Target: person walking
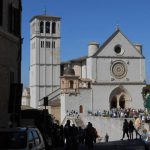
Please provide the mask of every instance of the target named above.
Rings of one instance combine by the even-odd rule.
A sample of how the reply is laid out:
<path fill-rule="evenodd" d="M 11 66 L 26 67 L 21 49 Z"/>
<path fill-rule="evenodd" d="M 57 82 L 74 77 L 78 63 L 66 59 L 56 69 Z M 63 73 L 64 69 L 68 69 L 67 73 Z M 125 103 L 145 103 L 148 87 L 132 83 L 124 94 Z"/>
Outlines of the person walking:
<path fill-rule="evenodd" d="M 67 120 L 67 121 L 64 128 L 64 136 L 66 141 L 65 150 L 71 150 L 72 142 L 72 131 L 70 123 L 70 120 Z"/>
<path fill-rule="evenodd" d="M 89 122 L 85 130 L 85 145 L 88 150 L 92 150 L 94 145 L 95 132 L 95 128 L 91 125 L 93 124 Z"/>
<path fill-rule="evenodd" d="M 108 143 L 109 137 L 108 133 L 106 133 L 105 138 L 105 142 Z"/>
<path fill-rule="evenodd" d="M 128 130 L 129 128 L 129 124 L 127 120 L 128 119 L 124 119 L 123 128 L 123 135 L 121 140 L 123 140 L 125 136 L 126 133 L 127 136 L 129 140 Z"/>

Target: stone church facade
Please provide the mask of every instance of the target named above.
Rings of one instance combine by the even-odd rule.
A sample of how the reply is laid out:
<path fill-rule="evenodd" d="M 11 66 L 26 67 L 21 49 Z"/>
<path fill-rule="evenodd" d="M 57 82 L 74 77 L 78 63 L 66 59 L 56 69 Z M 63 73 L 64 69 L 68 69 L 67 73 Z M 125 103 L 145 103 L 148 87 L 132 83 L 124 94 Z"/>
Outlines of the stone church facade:
<path fill-rule="evenodd" d="M 122 32 L 118 27 L 115 32 L 101 45 L 95 42 L 89 43 L 88 48 L 88 55 L 86 56 L 60 63 L 56 63 L 50 62 L 49 66 L 57 68 L 57 71 L 51 70 L 48 73 L 46 77 L 50 79 L 51 76 L 55 76 L 55 80 L 53 79 L 54 82 L 59 81 L 53 90 L 46 93 L 42 95 L 43 97 L 48 96 L 50 109 L 50 113 L 55 112 L 61 122 L 62 122 L 67 112 L 71 112 L 73 110 L 81 114 L 85 114 L 85 115 L 89 112 L 95 113 L 98 111 L 109 110 L 113 108 L 132 108 L 139 109 L 144 107 L 143 102 L 142 94 L 141 94 L 143 86 L 145 86 L 146 82 L 145 71 L 145 58 L 142 53 L 142 45 L 138 44 L 133 44 Z M 45 49 L 51 51 L 51 52 L 47 54 L 45 58 L 52 58 L 58 62 L 60 62 L 60 42 L 58 41 L 56 49 L 48 48 L 50 49 Z M 37 43 L 33 57 L 36 53 L 37 58 L 39 58 L 39 46 Z M 41 96 L 38 100 L 34 98 L 34 101 L 37 100 L 40 108 L 43 104 L 43 99 Z M 30 83 L 37 79 L 36 83 L 40 83 L 37 76 L 31 78 Z M 51 82 L 46 81 L 42 86 L 46 87 L 48 82 L 51 87 L 52 86 Z M 52 40 L 54 36 L 47 38 L 44 42 Z M 49 20 L 48 17 L 42 17 L 45 21 Z M 31 84 L 30 85 L 31 97 L 32 99 L 32 88 Z M 47 36 L 42 37 L 38 36 L 39 40 L 43 39 Z M 53 23 L 56 20 L 52 17 L 50 17 Z M 56 32 L 60 33 L 60 29 L 61 28 L 57 28 Z M 60 35 L 59 33 L 59 38 L 55 37 L 55 39 L 60 40 Z M 38 74 L 37 72 L 31 73 L 33 74 Z M 42 79 L 46 78 L 41 75 Z M 44 58 L 43 61 L 47 61 Z M 55 53 L 55 55 L 51 55 Z"/>

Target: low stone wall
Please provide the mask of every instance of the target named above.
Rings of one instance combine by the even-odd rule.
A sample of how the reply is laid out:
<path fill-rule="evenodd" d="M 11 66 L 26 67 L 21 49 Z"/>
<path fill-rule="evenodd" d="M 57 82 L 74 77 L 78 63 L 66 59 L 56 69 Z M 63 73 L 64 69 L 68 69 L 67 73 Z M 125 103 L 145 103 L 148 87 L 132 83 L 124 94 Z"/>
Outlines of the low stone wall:
<path fill-rule="evenodd" d="M 109 136 L 109 141 L 121 140 L 120 139 L 122 138 L 122 134 L 123 134 L 122 130 L 124 119 L 125 118 L 112 118 L 106 117 L 90 116 L 82 116 L 82 119 L 86 127 L 89 121 L 90 122 L 93 124 L 93 128 L 94 126 L 97 130 L 99 136 L 103 138 L 102 139 L 101 141 L 105 141 L 105 138 L 106 132 Z M 127 119 L 128 121 L 133 120 L 132 118 L 129 118 Z M 125 139 L 127 139 L 126 135 L 125 134 Z M 134 138 L 136 137 L 134 132 Z"/>

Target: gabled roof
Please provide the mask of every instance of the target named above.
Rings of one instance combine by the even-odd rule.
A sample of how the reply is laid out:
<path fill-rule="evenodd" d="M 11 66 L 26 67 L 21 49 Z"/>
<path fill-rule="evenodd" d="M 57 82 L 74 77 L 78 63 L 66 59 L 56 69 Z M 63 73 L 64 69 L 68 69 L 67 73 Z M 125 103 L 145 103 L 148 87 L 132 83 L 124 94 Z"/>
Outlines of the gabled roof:
<path fill-rule="evenodd" d="M 120 29 L 121 28 L 117 28 L 117 29 L 105 42 L 101 45 L 103 46 L 100 46 L 99 50 L 91 57 L 93 57 L 97 56 L 104 48 L 116 35 L 120 32 L 129 42 L 137 51 L 139 54 L 139 52 L 135 47 L 131 41 L 124 35 Z M 144 56 L 140 53 L 142 56 L 143 58 Z"/>
<path fill-rule="evenodd" d="M 103 46 L 100 46 L 99 50 L 92 56 L 97 56 L 98 53 L 101 52 L 104 47 L 117 35 L 120 31 L 119 27 L 106 41 L 101 45 Z"/>

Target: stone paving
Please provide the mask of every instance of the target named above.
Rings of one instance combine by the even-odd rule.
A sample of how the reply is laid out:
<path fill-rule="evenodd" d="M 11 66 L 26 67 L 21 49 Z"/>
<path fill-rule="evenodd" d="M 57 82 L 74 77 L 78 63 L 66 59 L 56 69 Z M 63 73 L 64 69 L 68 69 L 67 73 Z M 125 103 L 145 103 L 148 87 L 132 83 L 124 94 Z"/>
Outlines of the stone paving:
<path fill-rule="evenodd" d="M 102 142 L 94 144 L 94 146 L 93 150 L 145 150 L 149 150 L 148 148 L 146 149 L 145 146 L 146 146 L 144 142 L 141 140 L 126 140 L 122 141 L 118 141 L 108 142 L 109 143 Z M 80 145 L 78 150 L 86 150 L 86 149 L 85 145 Z M 60 148 L 55 148 L 51 150 L 64 150 L 64 148 L 62 147 Z"/>

